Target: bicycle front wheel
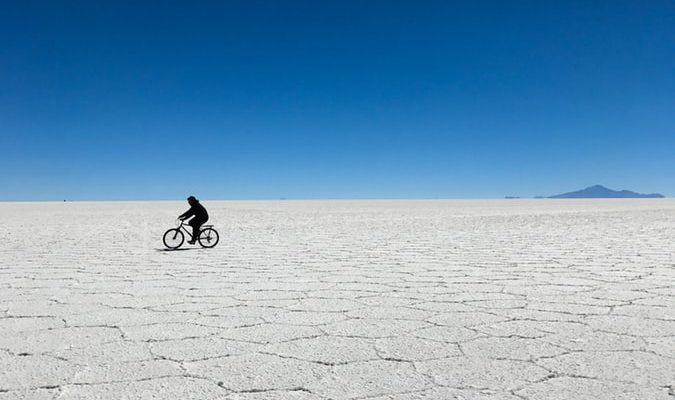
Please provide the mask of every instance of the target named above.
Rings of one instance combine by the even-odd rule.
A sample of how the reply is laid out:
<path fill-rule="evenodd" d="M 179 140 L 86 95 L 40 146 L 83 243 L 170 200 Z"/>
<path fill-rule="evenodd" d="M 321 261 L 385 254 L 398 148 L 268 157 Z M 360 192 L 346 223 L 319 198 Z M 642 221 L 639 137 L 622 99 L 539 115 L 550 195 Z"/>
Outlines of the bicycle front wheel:
<path fill-rule="evenodd" d="M 219 239 L 219 234 L 215 229 L 211 228 L 207 228 L 202 230 L 199 235 L 198 240 L 201 246 L 207 248 L 212 248 L 218 243 Z"/>
<path fill-rule="evenodd" d="M 173 250 L 179 248 L 183 244 L 184 240 L 184 234 L 179 229 L 175 228 L 174 229 L 170 229 L 166 231 L 163 237 L 163 242 L 166 247 Z"/>

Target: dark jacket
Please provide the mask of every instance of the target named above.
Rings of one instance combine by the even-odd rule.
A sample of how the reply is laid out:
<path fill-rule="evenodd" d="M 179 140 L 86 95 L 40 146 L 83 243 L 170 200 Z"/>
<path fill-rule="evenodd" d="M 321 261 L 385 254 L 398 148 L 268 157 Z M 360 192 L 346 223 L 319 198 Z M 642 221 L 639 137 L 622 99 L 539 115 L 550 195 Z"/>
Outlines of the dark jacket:
<path fill-rule="evenodd" d="M 188 218 L 194 215 L 194 219 L 200 221 L 208 221 L 208 214 L 205 208 L 197 201 L 194 205 L 191 206 L 189 210 L 179 216 L 182 219 Z"/>

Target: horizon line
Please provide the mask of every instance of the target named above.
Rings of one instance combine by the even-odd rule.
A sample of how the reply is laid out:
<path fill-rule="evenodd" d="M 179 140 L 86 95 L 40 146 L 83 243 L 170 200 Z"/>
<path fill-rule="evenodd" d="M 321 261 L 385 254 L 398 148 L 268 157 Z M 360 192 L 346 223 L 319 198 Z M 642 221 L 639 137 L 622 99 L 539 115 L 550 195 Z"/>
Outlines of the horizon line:
<path fill-rule="evenodd" d="M 320 198 L 318 197 L 296 198 L 203 198 L 198 200 L 203 201 L 295 201 L 416 201 L 421 200 L 425 201 L 462 200 L 567 200 L 648 200 L 671 199 L 675 198 L 675 196 L 669 196 L 665 195 L 661 198 L 557 198 L 553 198 L 549 196 L 529 197 L 512 196 L 492 197 L 384 197 L 380 198 L 376 197 L 332 197 Z M 185 199 L 78 199 L 48 200 L 40 199 L 6 200 L 0 199 L 0 203 L 65 203 L 124 202 L 172 202 L 185 201 Z"/>

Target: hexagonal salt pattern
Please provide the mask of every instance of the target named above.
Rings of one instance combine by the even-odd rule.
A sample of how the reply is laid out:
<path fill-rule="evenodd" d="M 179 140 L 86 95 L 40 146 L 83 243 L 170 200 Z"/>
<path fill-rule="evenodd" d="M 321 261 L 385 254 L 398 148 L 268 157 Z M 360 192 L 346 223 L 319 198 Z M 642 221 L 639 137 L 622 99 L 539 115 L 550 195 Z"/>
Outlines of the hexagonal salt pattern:
<path fill-rule="evenodd" d="M 214 250 L 186 246 L 184 251 L 164 251 L 160 237 L 184 207 L 184 203 L 7 203 L 0 210 L 0 360 L 0 400 L 127 399 L 319 400 L 336 399 L 407 400 L 427 399 L 504 400 L 574 399 L 663 400 L 675 397 L 675 200 L 345 201 L 205 202 L 222 240 Z"/>

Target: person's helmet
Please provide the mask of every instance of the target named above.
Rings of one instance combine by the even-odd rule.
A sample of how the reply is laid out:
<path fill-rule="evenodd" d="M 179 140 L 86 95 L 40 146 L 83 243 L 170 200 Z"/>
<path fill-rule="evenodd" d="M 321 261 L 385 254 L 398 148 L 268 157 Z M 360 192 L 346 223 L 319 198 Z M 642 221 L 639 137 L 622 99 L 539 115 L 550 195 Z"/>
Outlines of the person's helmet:
<path fill-rule="evenodd" d="M 189 196 L 187 199 L 187 200 L 190 205 L 194 205 L 193 204 L 197 203 L 197 199 L 193 196 Z"/>

